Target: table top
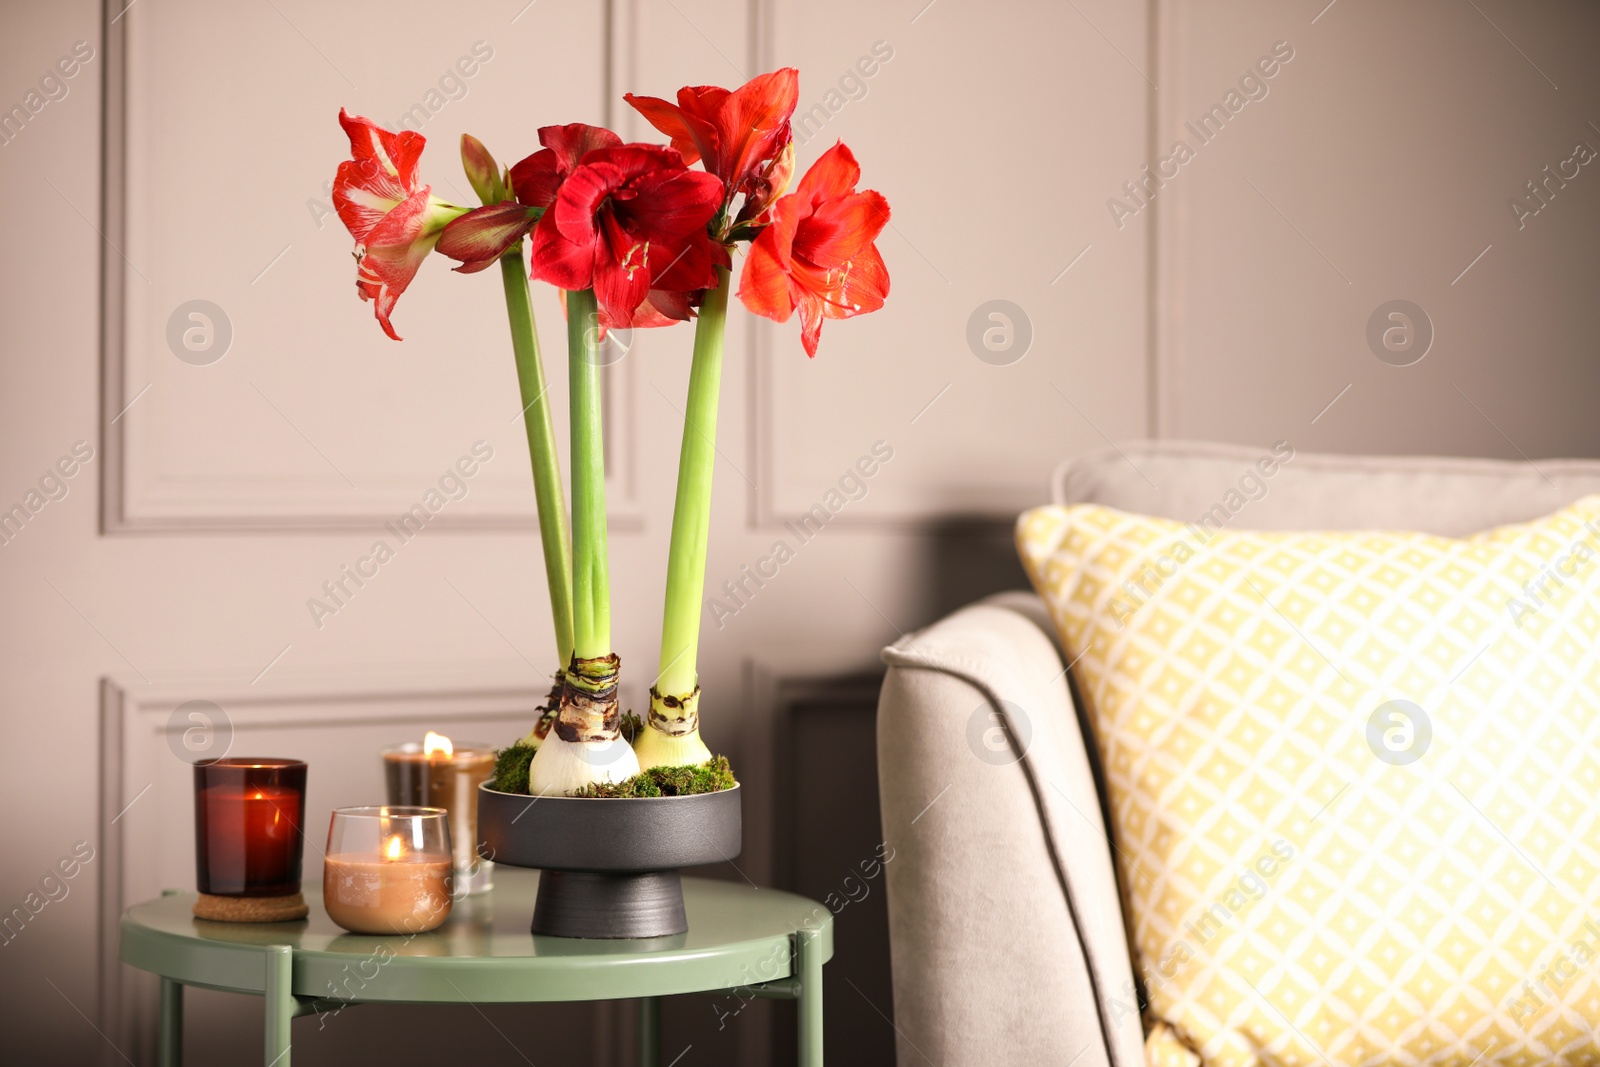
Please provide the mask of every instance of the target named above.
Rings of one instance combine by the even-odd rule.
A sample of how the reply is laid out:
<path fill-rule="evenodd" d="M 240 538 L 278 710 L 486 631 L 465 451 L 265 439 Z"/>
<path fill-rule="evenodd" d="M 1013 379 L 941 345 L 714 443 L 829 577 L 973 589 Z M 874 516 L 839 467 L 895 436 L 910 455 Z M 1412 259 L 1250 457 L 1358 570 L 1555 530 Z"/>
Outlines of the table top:
<path fill-rule="evenodd" d="M 121 919 L 121 960 L 188 985 L 242 992 L 265 990 L 265 946 L 289 946 L 293 952 L 293 991 L 296 996 L 361 1001 L 503 1002 L 596 1000 L 718 990 L 792 977 L 791 936 L 815 934 L 824 960 L 832 957 L 833 917 L 823 905 L 793 894 L 731 882 L 685 877 L 682 882 L 689 929 L 685 934 L 642 940 L 586 940 L 532 935 L 529 931 L 539 872 L 495 867 L 493 891 L 456 901 L 449 919 L 434 932 L 390 937 L 347 934 L 327 916 L 318 887 L 303 889 L 311 914 L 298 922 L 243 924 L 204 921 L 193 916 L 194 893 L 174 893 L 130 907 Z"/>

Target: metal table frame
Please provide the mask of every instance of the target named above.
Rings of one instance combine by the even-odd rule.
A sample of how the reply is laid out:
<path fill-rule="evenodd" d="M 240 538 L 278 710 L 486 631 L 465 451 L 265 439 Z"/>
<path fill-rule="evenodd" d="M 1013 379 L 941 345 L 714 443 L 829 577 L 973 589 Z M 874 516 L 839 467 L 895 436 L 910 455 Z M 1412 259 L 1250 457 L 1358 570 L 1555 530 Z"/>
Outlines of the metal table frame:
<path fill-rule="evenodd" d="M 660 997 L 703 992 L 797 1001 L 799 1062 L 804 1067 L 823 1064 L 823 965 L 833 954 L 832 914 L 818 903 L 791 894 L 690 877 L 682 880 L 691 931 L 678 937 L 639 941 L 588 941 L 534 936 L 526 932 L 537 875 L 496 870 L 497 887 L 489 895 L 501 920 L 491 925 L 473 920 L 470 897 L 438 931 L 401 938 L 365 937 L 341 933 L 325 915 L 319 891 L 305 890 L 312 913 L 307 921 L 279 924 L 226 924 L 193 919 L 193 894 L 174 891 L 129 909 L 121 919 L 121 960 L 160 976 L 157 1063 L 162 1067 L 182 1064 L 183 986 L 263 995 L 266 1009 L 263 1061 L 268 1067 L 290 1067 L 292 1018 L 370 1002 L 489 1003 L 639 999 L 639 1062 L 644 1067 L 659 1066 Z M 376 961 L 372 976 L 359 968 L 351 991 L 350 964 Z M 405 954 L 416 939 L 426 939 L 431 955 Z"/>

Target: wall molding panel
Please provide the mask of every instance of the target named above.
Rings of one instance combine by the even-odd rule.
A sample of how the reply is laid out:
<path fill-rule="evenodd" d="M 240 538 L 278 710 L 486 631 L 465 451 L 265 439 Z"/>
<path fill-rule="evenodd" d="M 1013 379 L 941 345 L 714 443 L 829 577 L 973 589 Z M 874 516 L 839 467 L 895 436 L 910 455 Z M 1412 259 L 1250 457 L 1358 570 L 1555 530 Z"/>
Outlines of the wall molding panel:
<path fill-rule="evenodd" d="M 279 211 L 233 225 L 216 221 L 221 204 L 200 202 L 194 210 L 199 233 L 175 226 L 174 187 L 192 185 L 191 150 L 175 151 L 172 110 L 204 111 L 176 97 L 187 83 L 167 50 L 185 47 L 173 19 L 207 25 L 217 11 L 189 0 L 156 11 L 107 0 L 104 8 L 101 226 L 105 239 L 100 296 L 101 532 L 109 534 L 250 534 L 373 530 L 416 506 L 475 440 L 486 440 L 497 452 L 462 497 L 433 512 L 429 529 L 494 532 L 537 530 L 509 352 L 497 285 L 448 276 L 444 261 L 430 262 L 395 314 L 405 346 L 381 338 L 369 307 L 352 298 L 348 239 L 321 187 L 343 151 L 341 136 L 283 138 L 285 166 L 305 175 L 301 198 L 283 195 Z M 633 360 L 606 369 L 609 505 L 618 532 L 642 530 L 632 412 L 638 390 Z M 552 384 L 564 394 L 565 356 L 559 308 L 551 294 L 536 296 Z M 448 137 L 425 153 L 423 172 L 448 198 L 459 199 L 457 164 Z M 280 121 L 326 133 L 332 125 L 323 92 L 303 91 Z M 175 341 L 190 325 L 232 335 L 228 348 L 211 363 L 206 353 L 181 358 Z M 560 17 L 596 42 L 596 64 L 609 54 L 598 11 L 572 7 Z M 437 365 L 462 348 L 490 354 L 460 387 Z M 217 241 L 258 248 L 260 262 L 217 261 Z M 516 105 L 484 89 L 479 95 L 487 123 Z M 222 322 L 184 318 L 193 298 L 222 308 Z M 275 14 L 269 6 L 261 31 L 278 34 L 297 11 Z M 566 455 L 565 412 L 558 414 L 558 448 Z M 589 74 L 599 107 L 604 86 L 599 74 Z M 314 102 L 317 109 L 301 123 L 294 119 Z M 485 312 L 464 322 L 470 307 Z"/>

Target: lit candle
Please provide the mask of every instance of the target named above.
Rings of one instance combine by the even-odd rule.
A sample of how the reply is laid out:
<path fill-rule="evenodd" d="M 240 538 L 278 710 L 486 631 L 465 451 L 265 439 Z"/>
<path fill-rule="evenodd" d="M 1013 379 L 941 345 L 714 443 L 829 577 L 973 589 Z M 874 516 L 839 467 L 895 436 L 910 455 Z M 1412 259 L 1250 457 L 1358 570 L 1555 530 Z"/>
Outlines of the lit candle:
<path fill-rule="evenodd" d="M 330 828 L 329 848 L 324 861 L 324 905 L 330 917 L 343 928 L 361 934 L 404 934 L 432 930 L 444 922 L 451 910 L 452 865 L 445 811 L 410 806 L 335 810 Z M 382 840 L 363 848 L 364 841 Z"/>
<path fill-rule="evenodd" d="M 490 864 L 477 858 L 477 786 L 491 777 L 496 759 L 490 746 L 464 742 L 456 745 L 447 737 L 429 730 L 421 746 L 414 742 L 385 749 L 382 754 L 389 803 L 395 805 L 420 805 L 443 808 L 449 812 L 458 892 L 475 893 L 490 888 Z"/>
<path fill-rule="evenodd" d="M 299 893 L 303 847 L 300 829 L 303 812 L 305 767 L 299 761 L 234 759 L 196 765 L 196 827 L 197 887 L 201 893 L 219 896 L 279 896 Z"/>

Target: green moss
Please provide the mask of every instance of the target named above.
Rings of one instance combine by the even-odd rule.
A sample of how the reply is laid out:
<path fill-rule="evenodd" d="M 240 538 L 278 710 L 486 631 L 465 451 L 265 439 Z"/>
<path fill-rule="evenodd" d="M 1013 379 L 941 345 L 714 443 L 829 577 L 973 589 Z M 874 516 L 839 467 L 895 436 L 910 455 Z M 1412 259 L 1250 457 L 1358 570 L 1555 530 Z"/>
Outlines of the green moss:
<path fill-rule="evenodd" d="M 505 793 L 525 794 L 529 793 L 529 765 L 537 749 L 519 741 L 497 752 L 492 788 Z"/>
<path fill-rule="evenodd" d="M 578 797 L 593 798 L 632 798 L 693 795 L 716 792 L 732 788 L 737 784 L 726 756 L 715 756 L 708 764 L 697 766 L 655 767 L 618 783 L 604 785 L 592 784 L 573 794 Z"/>

